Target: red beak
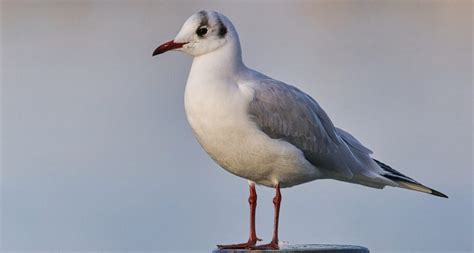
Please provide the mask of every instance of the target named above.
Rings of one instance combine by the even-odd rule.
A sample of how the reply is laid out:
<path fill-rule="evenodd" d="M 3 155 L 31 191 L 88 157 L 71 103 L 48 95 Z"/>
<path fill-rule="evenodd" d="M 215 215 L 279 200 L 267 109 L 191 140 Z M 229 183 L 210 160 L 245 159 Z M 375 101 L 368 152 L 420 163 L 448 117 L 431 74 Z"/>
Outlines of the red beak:
<path fill-rule="evenodd" d="M 152 55 L 153 56 L 160 54 L 161 54 L 170 50 L 177 49 L 177 48 L 181 48 L 185 43 L 177 43 L 172 40 L 161 45 L 157 48 L 154 51 Z"/>

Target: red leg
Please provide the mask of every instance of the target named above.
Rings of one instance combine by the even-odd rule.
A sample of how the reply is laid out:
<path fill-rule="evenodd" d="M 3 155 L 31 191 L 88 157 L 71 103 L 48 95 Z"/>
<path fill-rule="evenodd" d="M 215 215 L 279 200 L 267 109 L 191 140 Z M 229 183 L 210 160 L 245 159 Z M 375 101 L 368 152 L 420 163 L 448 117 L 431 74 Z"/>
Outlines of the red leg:
<path fill-rule="evenodd" d="M 258 249 L 262 250 L 267 249 L 279 249 L 278 242 L 278 235 L 279 215 L 280 207 L 282 196 L 281 198 L 280 186 L 278 183 L 275 187 L 276 191 L 275 196 L 273 199 L 274 207 L 274 224 L 273 237 L 271 242 L 267 244 L 255 246 L 251 248 L 253 249 Z"/>
<path fill-rule="evenodd" d="M 249 190 L 250 192 L 248 201 L 250 206 L 250 225 L 249 238 L 249 242 L 251 242 L 255 245 L 258 240 L 256 233 L 256 224 L 255 226 L 256 216 L 257 196 L 255 185 L 254 183 L 250 183 L 249 186 Z"/>
<path fill-rule="evenodd" d="M 254 183 L 249 183 L 249 198 L 248 200 L 250 208 L 250 229 L 249 238 L 247 242 L 245 243 L 234 244 L 228 245 L 218 245 L 216 246 L 220 249 L 241 249 L 250 248 L 256 245 L 257 241 L 261 240 L 257 237 L 256 233 L 255 218 L 257 202 L 257 195 Z"/>

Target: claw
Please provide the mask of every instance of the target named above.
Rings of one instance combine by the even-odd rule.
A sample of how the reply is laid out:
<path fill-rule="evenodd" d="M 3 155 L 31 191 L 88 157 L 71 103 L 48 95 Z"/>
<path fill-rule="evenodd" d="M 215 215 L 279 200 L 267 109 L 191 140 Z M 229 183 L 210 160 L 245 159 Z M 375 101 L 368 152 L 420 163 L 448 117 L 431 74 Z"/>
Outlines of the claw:
<path fill-rule="evenodd" d="M 218 245 L 216 246 L 220 249 L 250 249 L 256 245 L 256 241 L 251 240 L 247 241 L 249 242 L 236 244 L 224 245 Z M 258 238 L 257 239 L 258 241 Z"/>
<path fill-rule="evenodd" d="M 249 248 L 252 250 L 278 250 L 279 248 L 278 242 L 275 242 L 273 241 L 267 244 L 251 246 L 253 247 Z"/>

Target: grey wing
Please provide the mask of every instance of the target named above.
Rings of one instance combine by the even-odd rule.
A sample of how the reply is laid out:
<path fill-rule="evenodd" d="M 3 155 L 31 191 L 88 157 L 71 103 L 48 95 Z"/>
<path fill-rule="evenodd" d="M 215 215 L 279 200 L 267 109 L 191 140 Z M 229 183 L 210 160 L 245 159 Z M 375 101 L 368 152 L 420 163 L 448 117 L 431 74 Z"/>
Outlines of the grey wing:
<path fill-rule="evenodd" d="M 338 128 L 336 128 L 336 133 L 343 139 L 345 143 L 351 147 L 351 148 L 356 150 L 364 154 L 371 155 L 373 152 L 362 144 L 354 137 L 349 133 L 342 129 Z"/>
<path fill-rule="evenodd" d="M 301 150 L 308 161 L 319 168 L 323 168 L 337 174 L 349 179 L 353 176 L 352 169 L 354 161 L 353 156 L 345 140 L 347 138 L 351 144 L 363 151 L 362 145 L 350 135 L 344 138 L 339 137 L 337 130 L 327 115 L 314 99 L 298 89 L 294 87 L 278 81 L 269 78 L 261 80 L 258 84 L 253 86 L 255 92 L 252 100 L 249 105 L 248 113 L 262 131 L 272 138 L 278 139 L 282 139 L 292 144 Z"/>

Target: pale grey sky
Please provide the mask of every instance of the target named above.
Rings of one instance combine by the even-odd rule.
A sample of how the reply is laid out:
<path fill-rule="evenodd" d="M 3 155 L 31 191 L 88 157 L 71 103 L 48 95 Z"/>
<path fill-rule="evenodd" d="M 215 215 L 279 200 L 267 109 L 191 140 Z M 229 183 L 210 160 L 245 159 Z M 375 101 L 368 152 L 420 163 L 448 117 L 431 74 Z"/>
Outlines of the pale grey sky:
<path fill-rule="evenodd" d="M 187 17 L 202 9 L 215 9 L 227 15 L 239 31 L 246 64 L 268 75 L 299 87 L 317 99 L 336 125 L 349 131 L 375 152 L 375 157 L 417 180 L 451 196 L 448 200 L 399 189 L 389 188 L 378 190 L 327 180 L 313 182 L 282 191 L 281 239 L 293 243 L 332 243 L 365 245 L 377 253 L 389 250 L 404 252 L 438 252 L 472 251 L 473 192 L 472 187 L 472 1 L 351 1 L 278 2 L 210 1 L 98 1 L 1 1 L 2 127 L 1 210 L 0 250 L 35 250 L 208 251 L 218 243 L 230 243 L 246 240 L 248 227 L 247 182 L 220 169 L 201 149 L 186 122 L 183 106 L 183 93 L 191 58 L 180 53 L 169 53 L 152 59 L 151 52 L 161 43 L 173 38 Z M 257 233 L 266 240 L 271 239 L 273 190 L 259 186 Z"/>

